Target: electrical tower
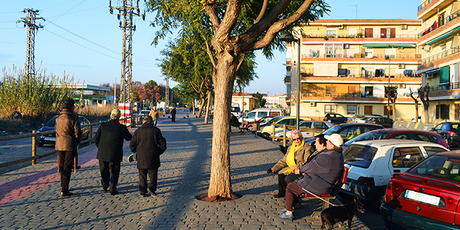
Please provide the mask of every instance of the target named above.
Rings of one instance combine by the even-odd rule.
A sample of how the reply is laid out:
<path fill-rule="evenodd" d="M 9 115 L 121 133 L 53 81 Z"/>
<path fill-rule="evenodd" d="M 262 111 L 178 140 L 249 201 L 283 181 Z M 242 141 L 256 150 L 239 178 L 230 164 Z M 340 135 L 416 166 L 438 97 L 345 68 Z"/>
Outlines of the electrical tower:
<path fill-rule="evenodd" d="M 35 10 L 27 8 L 23 10 L 23 13 L 27 13 L 27 17 L 23 18 L 22 18 L 16 22 L 19 23 L 24 23 L 24 27 L 28 26 L 27 27 L 27 40 L 26 57 L 24 69 L 24 75 L 30 77 L 36 76 L 35 75 L 34 57 L 35 37 L 36 31 L 39 31 L 37 30 L 44 27 L 40 24 L 36 24 L 36 20 L 45 20 L 45 19 L 41 17 L 37 17 L 39 12 L 39 10 Z"/>
<path fill-rule="evenodd" d="M 140 16 L 145 21 L 145 10 L 144 14 L 140 14 L 139 5 L 139 0 L 136 1 L 136 6 L 133 5 L 134 0 L 122 0 L 122 6 L 112 7 L 110 0 L 109 3 L 110 13 L 113 14 L 113 9 L 118 10 L 118 14 L 117 17 L 120 22 L 119 26 L 123 32 L 123 42 L 122 59 L 121 63 L 122 67 L 121 72 L 120 99 L 120 103 L 131 103 L 132 101 L 131 91 L 132 83 L 132 39 L 133 33 L 136 29 L 136 25 L 133 25 L 133 16 Z"/>

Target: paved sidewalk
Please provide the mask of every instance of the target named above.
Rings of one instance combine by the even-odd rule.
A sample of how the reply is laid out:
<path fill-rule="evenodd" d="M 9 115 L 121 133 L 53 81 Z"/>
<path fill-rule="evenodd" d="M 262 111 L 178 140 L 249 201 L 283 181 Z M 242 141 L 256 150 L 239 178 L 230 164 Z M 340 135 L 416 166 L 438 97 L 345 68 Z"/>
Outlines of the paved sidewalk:
<path fill-rule="evenodd" d="M 277 188 L 277 176 L 266 174 L 266 170 L 274 165 L 282 156 L 278 145 L 261 138 L 257 138 L 252 134 L 242 135 L 234 128 L 231 137 L 231 170 L 233 191 L 242 196 L 239 200 L 217 203 L 196 200 L 195 196 L 207 192 L 210 173 L 212 124 L 203 124 L 203 119 L 191 118 L 186 119 L 179 113 L 174 124 L 169 119 L 161 118 L 159 127 L 167 141 L 168 148 L 161 158 L 161 164 L 156 198 L 149 197 L 141 198 L 138 194 L 138 176 L 135 162 L 127 162 L 130 152 L 129 147 L 125 147 L 118 189 L 120 193 L 114 196 L 103 192 L 100 182 L 99 167 L 95 158 L 97 150 L 93 144 L 79 150 L 81 169 L 72 174 L 70 188 L 76 195 L 64 198 L 60 198 L 60 184 L 54 159 L 42 161 L 38 160 L 38 164 L 16 170 L 0 175 L 0 229 L 301 229 L 321 229 L 321 220 L 310 216 L 312 212 L 320 210 L 321 203 L 317 200 L 303 201 L 303 208 L 296 213 L 294 222 L 280 219 L 277 210 L 283 207 L 284 199 L 274 199 L 273 195 Z M 369 229 L 355 216 L 352 229 Z M 343 228 L 337 227 L 333 229 L 345 229 L 346 223 Z"/>

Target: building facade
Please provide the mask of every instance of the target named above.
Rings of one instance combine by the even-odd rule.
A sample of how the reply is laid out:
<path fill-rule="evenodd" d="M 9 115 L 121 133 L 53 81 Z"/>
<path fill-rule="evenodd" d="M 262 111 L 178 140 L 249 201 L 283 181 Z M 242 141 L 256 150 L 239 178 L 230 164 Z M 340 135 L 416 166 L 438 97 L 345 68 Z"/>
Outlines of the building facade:
<path fill-rule="evenodd" d="M 415 115 L 415 104 L 422 110 L 421 102 L 415 102 L 410 96 L 410 92 L 416 92 L 423 81 L 417 71 L 421 57 L 417 50 L 417 38 L 421 25 L 421 20 L 393 19 L 327 19 L 314 21 L 306 25 L 295 29 L 294 36 L 302 40 L 287 45 L 286 77 L 285 81 L 288 91 L 288 102 L 291 106 L 291 115 L 295 115 L 297 88 L 300 88 L 300 116 L 307 116 L 317 119 L 322 119 L 326 113 L 335 112 L 350 116 L 355 115 L 380 114 L 393 116 L 391 107 L 388 103 L 387 89 L 396 89 L 397 95 L 395 120 L 411 120 Z M 300 85 L 297 65 L 300 60 Z M 300 58 L 298 47 L 300 42 Z"/>
<path fill-rule="evenodd" d="M 233 93 L 232 96 L 232 106 L 240 108 L 241 112 L 245 112 L 253 110 L 255 107 L 255 99 L 252 95 L 245 93 L 240 92 L 238 93 Z"/>
<path fill-rule="evenodd" d="M 263 99 L 265 99 L 266 100 L 265 107 L 270 108 L 287 108 L 288 106 L 286 102 L 286 94 L 279 94 L 273 96 L 263 95 Z"/>
<path fill-rule="evenodd" d="M 419 31 L 417 46 L 422 57 L 417 71 L 422 74 L 422 82 L 423 86 L 429 86 L 429 98 L 428 121 L 445 120 L 460 121 L 460 100 L 459 74 L 460 52 L 460 1 L 456 0 L 424 0 L 418 7 L 417 19 L 422 20 L 422 25 Z M 422 120 L 425 121 L 425 114 L 422 114 Z"/>

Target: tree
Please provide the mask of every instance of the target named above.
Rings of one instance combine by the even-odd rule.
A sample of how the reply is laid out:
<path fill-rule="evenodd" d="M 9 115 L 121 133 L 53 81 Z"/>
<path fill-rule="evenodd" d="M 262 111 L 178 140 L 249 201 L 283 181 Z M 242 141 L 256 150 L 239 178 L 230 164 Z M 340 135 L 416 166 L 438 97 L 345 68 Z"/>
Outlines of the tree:
<path fill-rule="evenodd" d="M 398 87 L 397 86 L 393 86 L 391 87 L 387 87 L 386 90 L 386 95 L 388 99 L 388 103 L 390 104 L 391 102 L 392 106 L 390 107 L 392 107 L 393 121 L 396 121 L 396 105 L 397 95 L 398 97 L 397 91 Z M 390 114 L 389 112 L 388 114 Z"/>
<path fill-rule="evenodd" d="M 427 83 L 426 85 L 421 87 L 418 89 L 418 93 L 424 107 L 424 123 L 427 124 L 429 123 L 429 115 L 428 111 L 429 107 L 429 97 L 430 87 Z M 418 117 L 417 118 L 418 120 Z"/>
<path fill-rule="evenodd" d="M 419 122 L 418 118 L 419 116 L 419 110 L 418 99 L 420 96 L 419 94 L 415 95 L 414 96 L 414 91 L 413 93 L 412 88 L 408 89 L 410 90 L 410 96 L 414 101 L 415 109 L 416 113 L 415 114 L 415 122 Z"/>
<path fill-rule="evenodd" d="M 318 18 L 328 11 L 328 5 L 321 0 L 292 1 L 288 0 L 272 1 L 274 0 L 254 1 L 232 0 L 227 1 L 205 0 L 198 1 L 182 0 L 150 0 L 147 4 L 150 11 L 158 13 L 151 25 L 162 27 L 157 32 L 153 42 L 157 44 L 158 40 L 164 38 L 173 29 L 180 28 L 181 33 L 186 33 L 188 29 L 201 30 L 207 39 L 205 43 L 213 68 L 212 76 L 215 92 L 212 147 L 212 157 L 210 183 L 208 190 L 208 197 L 221 197 L 228 198 L 233 196 L 230 177 L 229 126 L 229 121 L 231 109 L 231 97 L 236 73 L 244 59 L 245 54 L 262 48 L 264 55 L 270 58 L 274 47 L 282 48 L 283 44 L 277 39 L 278 32 L 289 29 L 299 20 L 304 22 Z"/>
<path fill-rule="evenodd" d="M 251 95 L 256 98 L 255 101 L 255 107 L 260 108 L 260 107 L 264 107 L 265 105 L 266 101 L 267 100 L 263 99 L 263 95 L 258 92 Z"/>

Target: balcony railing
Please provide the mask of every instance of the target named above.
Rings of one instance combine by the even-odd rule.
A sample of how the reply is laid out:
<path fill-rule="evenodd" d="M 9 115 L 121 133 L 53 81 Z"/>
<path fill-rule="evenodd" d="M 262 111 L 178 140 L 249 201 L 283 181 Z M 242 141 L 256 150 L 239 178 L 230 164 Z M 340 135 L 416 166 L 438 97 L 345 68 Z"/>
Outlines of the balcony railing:
<path fill-rule="evenodd" d="M 344 54 L 346 55 L 338 54 L 327 54 L 319 55 L 316 53 L 312 53 L 308 54 L 302 54 L 302 58 L 368 58 L 370 59 L 375 58 L 379 58 L 384 59 L 390 56 L 390 60 L 394 58 L 403 59 L 417 59 L 421 58 L 421 54 L 407 54 L 387 55 L 382 55 L 384 54 L 378 55 L 368 55 L 356 53 L 352 54 Z"/>
<path fill-rule="evenodd" d="M 426 0 L 424 1 L 423 1 L 421 5 L 418 6 L 417 11 L 417 12 L 424 8 L 426 6 L 434 0 Z"/>
<path fill-rule="evenodd" d="M 421 65 L 422 65 L 438 60 L 449 56 L 452 55 L 456 54 L 460 52 L 460 46 L 459 46 L 449 49 L 446 50 L 430 56 L 421 60 Z"/>
<path fill-rule="evenodd" d="M 460 10 L 457 10 L 457 11 L 451 14 L 445 18 L 445 20 L 440 21 L 436 21 L 426 30 L 418 34 L 417 38 L 420 38 L 438 29 L 444 25 L 460 16 Z"/>
<path fill-rule="evenodd" d="M 430 92 L 437 92 L 449 90 L 454 89 L 459 89 L 460 87 L 460 86 L 459 82 L 452 82 L 450 83 L 445 85 L 439 86 L 433 86 L 435 87 L 430 86 Z"/>
<path fill-rule="evenodd" d="M 302 96 L 303 98 L 308 97 L 326 97 L 345 98 L 387 98 L 385 94 L 375 94 L 367 95 L 363 92 L 349 93 L 328 93 L 322 92 L 318 93 L 302 92 Z M 398 98 L 410 98 L 410 95 L 406 94 L 398 93 Z"/>
<path fill-rule="evenodd" d="M 357 35 L 354 34 L 350 35 L 335 35 L 320 34 L 308 35 L 304 35 L 303 39 L 304 38 L 322 38 L 326 40 L 330 39 L 331 38 L 377 38 L 392 39 L 411 38 L 416 39 L 418 35 L 416 34 L 401 34 L 395 35 L 392 37 L 381 37 L 381 35 L 380 33 L 376 33 L 365 36 L 365 34 L 364 33 L 360 33 Z"/>

